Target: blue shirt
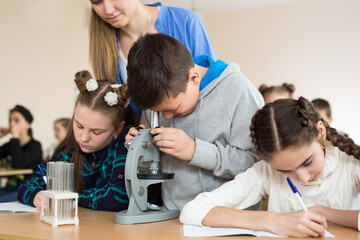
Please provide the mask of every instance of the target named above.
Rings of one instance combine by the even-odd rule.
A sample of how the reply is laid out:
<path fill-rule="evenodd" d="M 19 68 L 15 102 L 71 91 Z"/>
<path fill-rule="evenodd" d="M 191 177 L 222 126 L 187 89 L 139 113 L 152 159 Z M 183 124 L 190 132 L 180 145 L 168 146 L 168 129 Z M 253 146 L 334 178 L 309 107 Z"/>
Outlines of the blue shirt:
<path fill-rule="evenodd" d="M 207 54 L 213 58 L 216 59 L 215 53 L 213 47 L 206 29 L 202 21 L 195 13 L 188 9 L 167 6 L 159 2 L 147 6 L 160 6 L 159 15 L 155 23 L 155 27 L 158 33 L 166 34 L 175 38 L 184 44 L 187 48 L 193 57 L 198 56 L 203 54 Z M 121 84 L 123 83 L 121 77 L 119 61 L 118 63 L 116 81 Z M 131 100 L 130 104 L 140 117 L 141 115 L 141 110 L 136 109 L 132 101 Z M 119 37 L 117 34 L 117 40 Z"/>
<path fill-rule="evenodd" d="M 103 149 L 96 152 L 88 154 L 84 153 L 84 162 L 82 172 L 82 178 L 84 187 L 84 191 L 79 194 L 79 206 L 98 210 L 111 211 L 117 211 L 127 209 L 128 205 L 128 199 L 125 187 L 124 173 L 127 150 L 124 146 L 125 138 L 128 129 L 125 129 L 119 137 L 113 142 Z M 32 206 L 35 195 L 40 191 L 46 189 L 46 185 L 39 170 L 38 170 L 20 186 L 18 194 L 18 200 L 22 203 Z M 63 153 L 53 157 L 50 161 L 61 161 L 70 162 L 73 154 L 72 152 L 70 153 Z M 47 171 L 46 164 L 45 162 L 41 167 L 45 175 Z"/>
<path fill-rule="evenodd" d="M 205 54 L 200 56 L 193 58 L 195 64 L 200 66 L 203 67 L 207 67 L 208 69 L 205 75 L 202 79 L 200 85 L 200 92 L 210 83 L 215 79 L 218 78 L 228 65 L 228 64 L 221 60 L 214 61 L 214 59 L 208 55 Z"/>

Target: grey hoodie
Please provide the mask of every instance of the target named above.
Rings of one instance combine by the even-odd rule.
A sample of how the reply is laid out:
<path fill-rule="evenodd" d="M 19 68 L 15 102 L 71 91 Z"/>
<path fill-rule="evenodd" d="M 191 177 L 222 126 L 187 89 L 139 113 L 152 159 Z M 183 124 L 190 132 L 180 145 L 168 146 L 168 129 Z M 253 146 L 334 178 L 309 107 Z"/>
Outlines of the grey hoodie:
<path fill-rule="evenodd" d="M 251 142 L 249 127 L 253 114 L 264 105 L 262 96 L 249 80 L 241 73 L 238 65 L 230 62 L 220 76 L 208 84 L 200 93 L 196 107 L 191 114 L 183 117 L 165 119 L 160 112 L 159 125 L 181 129 L 197 142 L 193 158 L 190 162 L 179 159 L 169 154 L 161 153 L 161 159 L 162 171 L 175 173 L 174 179 L 165 181 L 162 185 L 162 195 L 164 206 L 168 209 L 182 209 L 185 204 L 193 199 L 200 193 L 214 190 L 224 183 L 234 178 L 238 173 L 243 172 L 254 164 L 257 159 L 253 151 L 253 146 Z M 150 127 L 150 117 L 149 110 L 143 111 L 141 122 Z"/>

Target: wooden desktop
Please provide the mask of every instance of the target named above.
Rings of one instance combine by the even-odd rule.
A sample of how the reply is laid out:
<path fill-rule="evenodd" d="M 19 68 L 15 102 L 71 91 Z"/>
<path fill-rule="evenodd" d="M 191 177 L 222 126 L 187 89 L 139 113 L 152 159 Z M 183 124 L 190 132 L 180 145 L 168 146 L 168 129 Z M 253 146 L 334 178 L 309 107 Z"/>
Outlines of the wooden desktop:
<path fill-rule="evenodd" d="M 65 225 L 53 228 L 52 226 L 44 222 L 40 222 L 40 213 L 0 213 L 0 239 L 16 240 L 49 239 L 75 240 L 80 239 L 84 239 L 89 240 L 93 239 L 100 240 L 104 239 L 133 240 L 143 239 L 150 240 L 186 239 L 187 240 L 193 239 L 200 240 L 223 240 L 240 239 L 244 240 L 253 239 L 258 239 L 252 236 L 238 236 L 216 237 L 183 237 L 183 231 L 182 224 L 176 219 L 160 222 L 142 224 L 128 225 L 120 225 L 115 223 L 115 216 L 116 212 L 111 212 L 97 211 L 83 208 L 79 208 L 79 216 L 80 222 L 79 226 L 71 225 Z M 336 236 L 333 238 L 324 238 L 327 239 L 360 239 L 360 233 L 356 230 L 329 224 L 328 231 Z M 259 238 L 260 239 L 270 239 L 274 240 L 274 238 Z"/>
<path fill-rule="evenodd" d="M 9 168 L 5 168 L 1 167 L 0 170 L 0 177 L 11 176 L 15 175 L 19 175 L 23 174 L 25 175 L 34 173 L 32 169 L 21 169 Z"/>

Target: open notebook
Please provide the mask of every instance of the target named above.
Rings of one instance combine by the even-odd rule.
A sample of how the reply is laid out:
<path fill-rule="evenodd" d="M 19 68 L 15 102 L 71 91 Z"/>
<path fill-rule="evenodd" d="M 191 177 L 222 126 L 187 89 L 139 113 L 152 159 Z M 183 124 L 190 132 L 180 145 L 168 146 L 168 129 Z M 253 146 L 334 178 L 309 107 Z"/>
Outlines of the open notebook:
<path fill-rule="evenodd" d="M 22 213 L 35 213 L 40 212 L 34 207 L 30 207 L 30 206 L 19 203 L 0 203 L 0 212 L 5 212 Z"/>
<path fill-rule="evenodd" d="M 238 235 L 249 235 L 259 237 L 286 237 L 284 236 L 278 235 L 270 232 L 264 231 L 259 231 L 247 229 L 235 228 L 223 228 L 207 227 L 203 227 L 191 225 L 188 225 L 184 224 L 183 227 L 183 232 L 185 237 L 208 237 Z M 325 236 L 326 237 L 334 237 L 334 235 L 326 231 Z"/>

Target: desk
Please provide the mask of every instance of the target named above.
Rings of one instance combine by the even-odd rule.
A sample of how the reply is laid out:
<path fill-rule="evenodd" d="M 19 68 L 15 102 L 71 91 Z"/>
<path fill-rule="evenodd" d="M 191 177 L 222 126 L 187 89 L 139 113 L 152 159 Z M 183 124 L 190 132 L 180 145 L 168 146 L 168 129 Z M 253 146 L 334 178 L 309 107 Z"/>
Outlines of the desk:
<path fill-rule="evenodd" d="M 5 168 L 0 168 L 0 177 L 10 176 L 15 175 L 19 175 L 24 174 L 22 175 L 32 174 L 33 172 L 33 170 L 31 169 L 21 169 Z"/>
<path fill-rule="evenodd" d="M 48 224 L 39 220 L 40 213 L 0 213 L 0 239 L 15 240 L 52 239 L 60 239 L 71 240 L 75 239 L 98 240 L 106 239 L 129 240 L 171 240 L 175 239 L 188 240 L 231 240 L 235 239 L 246 240 L 269 239 L 274 240 L 274 238 L 258 238 L 250 236 L 216 237 L 197 238 L 183 237 L 182 224 L 176 219 L 160 222 L 142 224 L 128 225 L 121 225 L 114 222 L 116 212 L 108 212 L 91 210 L 79 207 L 79 212 L 80 226 L 70 225 L 64 225 L 54 228 Z M 329 225 L 328 231 L 335 235 L 335 238 L 325 238 L 328 239 L 360 239 L 360 233 L 356 230 L 333 225 Z"/>

